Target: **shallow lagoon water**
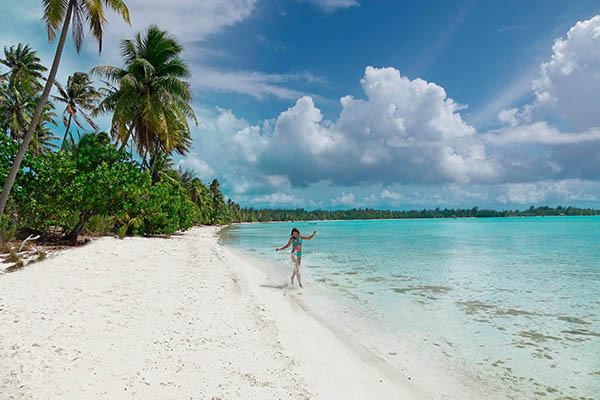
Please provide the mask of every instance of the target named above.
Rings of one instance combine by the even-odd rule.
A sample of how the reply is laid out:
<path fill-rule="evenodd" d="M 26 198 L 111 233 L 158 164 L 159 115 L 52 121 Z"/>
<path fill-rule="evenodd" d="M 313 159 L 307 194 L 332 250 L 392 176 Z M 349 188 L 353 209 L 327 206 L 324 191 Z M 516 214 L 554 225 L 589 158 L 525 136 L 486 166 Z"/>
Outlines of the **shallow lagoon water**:
<path fill-rule="evenodd" d="M 292 227 L 297 227 L 305 236 L 318 229 L 316 239 L 304 242 L 303 275 L 314 308 L 332 323 L 342 325 L 359 340 L 438 398 L 477 398 L 487 394 L 487 398 L 560 399 L 600 399 L 600 217 L 544 217 L 533 218 L 343 221 L 254 224 L 235 225 L 222 233 L 223 242 L 261 261 L 275 283 L 285 284 L 291 273 L 289 254 L 273 250 L 286 242 Z"/>

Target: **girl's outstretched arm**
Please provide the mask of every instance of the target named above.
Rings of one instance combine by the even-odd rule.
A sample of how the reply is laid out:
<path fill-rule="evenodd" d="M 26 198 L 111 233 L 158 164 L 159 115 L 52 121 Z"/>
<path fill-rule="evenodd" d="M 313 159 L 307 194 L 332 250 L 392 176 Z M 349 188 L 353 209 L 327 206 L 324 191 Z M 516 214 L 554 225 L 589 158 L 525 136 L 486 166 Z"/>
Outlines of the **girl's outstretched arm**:
<path fill-rule="evenodd" d="M 283 250 L 289 247 L 292 241 L 292 238 L 290 238 L 285 246 L 281 247 L 282 248 L 278 248 L 274 251 L 278 251 Z"/>
<path fill-rule="evenodd" d="M 314 231 L 313 232 L 311 236 L 304 236 L 300 235 L 303 240 L 310 240 L 316 235 L 317 231 L 316 230 Z"/>

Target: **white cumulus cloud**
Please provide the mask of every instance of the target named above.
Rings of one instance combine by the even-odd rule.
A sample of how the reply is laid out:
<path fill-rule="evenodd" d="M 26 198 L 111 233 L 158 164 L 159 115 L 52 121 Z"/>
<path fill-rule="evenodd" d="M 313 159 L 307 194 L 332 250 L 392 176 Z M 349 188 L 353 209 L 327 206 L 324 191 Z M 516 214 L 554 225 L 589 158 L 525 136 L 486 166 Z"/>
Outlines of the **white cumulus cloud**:
<path fill-rule="evenodd" d="M 192 153 L 190 153 L 183 158 L 179 160 L 178 165 L 180 168 L 187 169 L 191 170 L 196 173 L 198 177 L 205 181 L 211 179 L 214 175 L 215 171 L 203 160 Z"/>
<path fill-rule="evenodd" d="M 321 112 L 310 97 L 301 97 L 294 106 L 279 115 L 274 124 L 274 132 L 263 158 L 264 168 L 286 174 L 294 184 L 303 184 L 328 179 L 339 183 L 349 179 L 384 182 L 389 181 L 444 182 L 448 181 L 467 182 L 487 179 L 498 174 L 497 166 L 486 153 L 485 147 L 476 138 L 475 129 L 463 121 L 459 111 L 462 107 L 449 98 L 441 86 L 418 79 L 410 80 L 394 68 L 381 68 L 367 67 L 361 83 L 367 98 L 359 99 L 349 96 L 341 98 L 342 111 L 335 122 L 324 120 Z"/>
<path fill-rule="evenodd" d="M 600 127 L 600 114 L 598 110 L 598 97 L 600 90 L 600 14 L 588 20 L 577 22 L 567 33 L 566 38 L 557 38 L 552 48 L 553 53 L 549 61 L 540 64 L 540 75 L 533 83 L 533 88 L 536 98 L 534 105 L 534 111 L 543 116 L 556 115 L 573 127 L 578 130 Z"/>

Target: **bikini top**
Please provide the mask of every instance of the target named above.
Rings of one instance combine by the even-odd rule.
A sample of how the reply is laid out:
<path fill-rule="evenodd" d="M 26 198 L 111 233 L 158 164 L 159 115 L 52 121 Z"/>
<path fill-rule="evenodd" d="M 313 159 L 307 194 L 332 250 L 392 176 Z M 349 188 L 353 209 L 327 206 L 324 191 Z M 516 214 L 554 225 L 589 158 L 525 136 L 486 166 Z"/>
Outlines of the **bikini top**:
<path fill-rule="evenodd" d="M 302 238 L 299 238 L 297 241 L 296 238 L 292 238 L 292 246 L 296 246 L 298 244 L 302 245 Z"/>

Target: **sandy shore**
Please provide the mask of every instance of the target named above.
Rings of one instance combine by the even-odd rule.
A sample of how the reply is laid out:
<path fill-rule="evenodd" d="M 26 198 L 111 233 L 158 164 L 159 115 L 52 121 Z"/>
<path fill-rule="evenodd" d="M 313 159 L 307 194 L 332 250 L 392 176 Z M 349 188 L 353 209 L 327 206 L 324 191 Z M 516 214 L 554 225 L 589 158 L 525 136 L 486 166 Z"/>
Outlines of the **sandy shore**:
<path fill-rule="evenodd" d="M 217 243 L 217 227 L 201 227 L 168 239 L 150 238 L 100 239 L 84 247 L 65 251 L 56 256 L 13 273 L 0 276 L 0 399 L 131 399 L 427 399 L 402 376 L 359 344 L 354 344 L 304 310 L 301 296 L 310 295 L 310 291 L 267 285 L 263 273 L 248 261 Z"/>

